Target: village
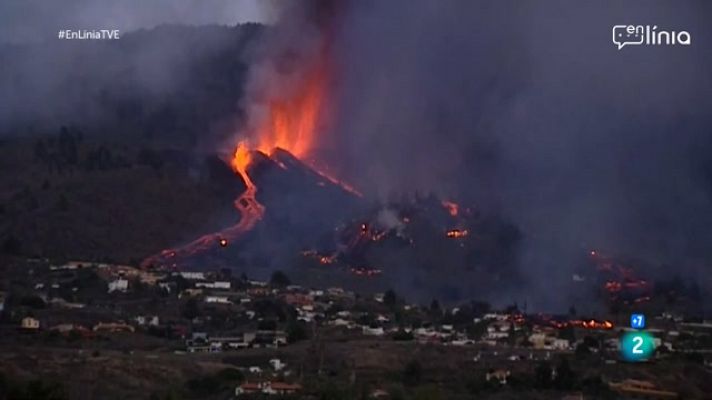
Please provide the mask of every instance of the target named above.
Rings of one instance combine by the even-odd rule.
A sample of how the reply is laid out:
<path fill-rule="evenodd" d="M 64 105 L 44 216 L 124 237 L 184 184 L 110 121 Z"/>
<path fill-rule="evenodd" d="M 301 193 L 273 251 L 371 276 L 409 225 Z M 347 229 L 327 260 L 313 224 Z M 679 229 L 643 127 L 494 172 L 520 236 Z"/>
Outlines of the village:
<path fill-rule="evenodd" d="M 74 261 L 59 264 L 31 259 L 22 269 L 7 266 L 0 287 L 0 347 L 10 347 L 18 343 L 99 351 L 148 352 L 184 357 L 230 357 L 240 377 L 229 392 L 234 399 L 255 396 L 293 396 L 304 399 L 316 393 L 309 376 L 340 368 L 350 372 L 342 374 L 353 384 L 359 362 L 356 354 L 346 366 L 328 366 L 329 344 L 386 349 L 390 346 L 409 346 L 407 350 L 430 349 L 458 354 L 482 387 L 469 390 L 505 391 L 523 385 L 528 375 L 534 377 L 531 384 L 563 388 L 567 399 L 600 398 L 587 396 L 587 387 L 561 382 L 577 363 L 613 372 L 598 382 L 597 392 L 649 398 L 679 398 L 678 388 L 665 386 L 637 366 L 625 365 L 620 356 L 620 334 L 630 330 L 624 316 L 590 317 L 525 314 L 515 305 L 496 311 L 489 304 L 475 301 L 457 306 L 443 306 L 436 299 L 427 305 L 410 304 L 391 289 L 383 293 L 359 294 L 338 287 L 306 288 L 292 283 L 286 273 L 275 271 L 266 282 L 232 275 L 230 271 L 154 271 L 123 265 Z M 648 332 L 654 336 L 656 351 L 652 365 L 693 360 L 705 374 L 712 368 L 709 356 L 712 346 L 712 322 L 687 320 L 685 316 L 666 313 L 650 317 Z M 368 398 L 398 398 L 389 387 L 388 379 L 376 378 L 370 381 Z M 420 378 L 428 360 L 407 362 L 402 372 Z M 289 351 L 304 348 L 307 355 Z"/>

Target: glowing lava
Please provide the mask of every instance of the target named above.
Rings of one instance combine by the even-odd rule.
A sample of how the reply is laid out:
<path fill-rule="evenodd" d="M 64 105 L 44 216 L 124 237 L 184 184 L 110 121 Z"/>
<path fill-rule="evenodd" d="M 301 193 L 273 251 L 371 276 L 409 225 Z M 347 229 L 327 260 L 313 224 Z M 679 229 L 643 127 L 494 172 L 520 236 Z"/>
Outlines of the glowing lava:
<path fill-rule="evenodd" d="M 245 192 L 235 201 L 234 205 L 240 212 L 241 218 L 238 224 L 229 229 L 232 235 L 243 233 L 251 230 L 254 226 L 261 218 L 264 213 L 265 208 L 256 200 L 257 187 L 252 181 L 247 172 L 247 167 L 250 165 L 252 157 L 244 142 L 240 142 L 235 150 L 234 155 L 231 161 L 231 165 L 235 172 L 241 176 L 246 186 Z"/>
<path fill-rule="evenodd" d="M 444 199 L 441 203 L 443 207 L 447 210 L 450 215 L 454 217 L 458 216 L 459 212 L 459 205 L 456 203 L 451 201 L 445 200 Z"/>
<path fill-rule="evenodd" d="M 264 215 L 265 208 L 256 197 L 258 190 L 248 171 L 256 151 L 271 157 L 277 148 L 284 149 L 309 166 L 316 174 L 347 191 L 358 196 L 362 195 L 353 188 L 317 169 L 310 160 L 315 146 L 319 120 L 322 115 L 326 88 L 329 79 L 328 50 L 325 45 L 310 64 L 301 69 L 294 85 L 290 85 L 289 89 L 266 102 L 268 113 L 253 132 L 248 132 L 249 140 L 242 140 L 238 142 L 228 162 L 236 174 L 240 175 L 246 186 L 245 192 L 235 200 L 234 205 L 240 213 L 240 219 L 238 223 L 217 233 L 205 235 L 179 248 L 166 250 L 143 261 L 142 266 L 176 267 L 181 258 L 193 255 L 213 248 L 217 245 L 223 247 L 241 237 L 252 229 Z M 286 168 L 283 164 L 275 160 L 281 167 Z"/>
<path fill-rule="evenodd" d="M 325 94 L 325 87 L 329 76 L 326 57 L 321 56 L 304 75 L 301 85 L 287 97 L 271 100 L 268 105 L 269 115 L 255 134 L 257 145 L 254 149 L 269 155 L 276 147 L 286 150 L 299 159 L 304 159 L 311 155 L 316 137 L 317 125 Z"/>
<path fill-rule="evenodd" d="M 469 231 L 465 229 L 464 230 L 456 229 L 451 229 L 446 232 L 446 236 L 449 238 L 462 238 L 468 235 Z"/>

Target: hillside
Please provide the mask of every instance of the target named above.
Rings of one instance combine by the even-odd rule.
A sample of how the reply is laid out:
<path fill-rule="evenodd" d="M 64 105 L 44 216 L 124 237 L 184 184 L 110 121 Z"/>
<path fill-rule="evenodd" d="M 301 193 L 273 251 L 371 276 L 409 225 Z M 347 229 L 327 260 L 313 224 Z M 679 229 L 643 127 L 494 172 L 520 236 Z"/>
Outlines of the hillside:
<path fill-rule="evenodd" d="M 59 141 L 57 136 L 28 140 L 5 140 L 0 147 L 0 226 L 0 237 L 3 252 L 31 256 L 90 259 L 107 259 L 118 262 L 134 262 L 162 248 L 190 239 L 197 234 L 214 230 L 239 217 L 232 206 L 233 198 L 245 188 L 243 182 L 215 155 L 199 155 L 176 151 L 153 151 L 124 143 L 118 144 L 92 139 L 81 140 L 77 146 L 77 159 L 75 163 L 60 159 L 55 155 L 42 159 L 36 156 L 37 143 Z M 49 144 L 47 153 L 55 151 Z"/>
<path fill-rule="evenodd" d="M 119 262 L 137 261 L 160 249 L 186 241 L 202 233 L 213 231 L 240 218 L 231 203 L 245 186 L 215 154 L 229 140 L 240 121 L 240 107 L 253 45 L 264 28 L 259 24 L 245 24 L 232 27 L 220 26 L 195 27 L 168 25 L 126 33 L 117 41 L 48 41 L 44 43 L 0 46 L 0 99 L 5 106 L 0 113 L 0 251 L 27 256 L 109 259 Z"/>

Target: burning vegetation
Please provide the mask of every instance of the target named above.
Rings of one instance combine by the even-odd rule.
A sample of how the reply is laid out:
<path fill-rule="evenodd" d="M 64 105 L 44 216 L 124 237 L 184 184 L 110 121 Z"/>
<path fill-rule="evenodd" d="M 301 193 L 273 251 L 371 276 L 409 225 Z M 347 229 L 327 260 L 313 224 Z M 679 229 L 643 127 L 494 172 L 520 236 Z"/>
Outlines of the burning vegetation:
<path fill-rule="evenodd" d="M 466 229 L 461 230 L 459 229 L 451 229 L 446 232 L 446 236 L 449 238 L 462 238 L 466 237 L 469 233 L 470 232 Z"/>

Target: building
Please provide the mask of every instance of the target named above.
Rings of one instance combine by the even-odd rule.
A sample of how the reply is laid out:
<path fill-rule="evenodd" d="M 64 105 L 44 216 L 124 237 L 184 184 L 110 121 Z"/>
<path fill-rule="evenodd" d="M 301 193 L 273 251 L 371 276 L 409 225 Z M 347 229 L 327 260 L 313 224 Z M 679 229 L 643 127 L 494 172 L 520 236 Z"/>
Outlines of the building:
<path fill-rule="evenodd" d="M 40 321 L 34 318 L 30 317 L 26 317 L 21 320 L 21 328 L 25 330 L 38 330 L 40 327 Z"/>
<path fill-rule="evenodd" d="M 238 397 L 244 394 L 253 394 L 261 392 L 262 388 L 260 383 L 250 382 L 245 382 L 238 386 L 235 390 L 235 395 Z"/>
<path fill-rule="evenodd" d="M 283 382 L 267 381 L 259 383 L 251 382 L 246 382 L 242 384 L 235 389 L 235 393 L 236 397 L 252 394 L 261 393 L 268 395 L 280 395 L 278 396 L 296 394 L 302 390 L 302 386 L 299 384 L 295 384 Z"/>
<path fill-rule="evenodd" d="M 294 394 L 298 392 L 302 389 L 301 385 L 297 384 L 293 384 L 282 382 L 276 382 L 268 381 L 263 384 L 262 392 L 269 395 L 289 395 Z"/>
<path fill-rule="evenodd" d="M 567 350 L 570 348 L 570 344 L 569 340 L 555 337 L 542 332 L 537 332 L 539 333 L 534 333 L 528 338 L 532 345 L 535 349 L 558 350 Z"/>
<path fill-rule="evenodd" d="M 364 335 L 377 336 L 383 336 L 385 333 L 383 327 L 378 327 L 362 326 L 362 332 Z"/>
<path fill-rule="evenodd" d="M 196 288 L 201 288 L 216 289 L 227 290 L 231 289 L 231 282 L 227 281 L 217 281 L 213 282 L 198 282 L 195 284 Z"/>
<path fill-rule="evenodd" d="M 183 278 L 187 280 L 201 280 L 201 281 L 206 279 L 205 274 L 202 272 L 193 272 L 183 271 L 178 274 Z"/>
<path fill-rule="evenodd" d="M 510 370 L 498 369 L 496 370 L 492 370 L 486 373 L 485 377 L 487 382 L 494 381 L 501 383 L 499 384 L 505 385 L 509 376 L 510 376 Z"/>
<path fill-rule="evenodd" d="M 252 347 L 259 348 L 276 348 L 287 344 L 287 334 L 283 331 L 261 330 L 256 332 L 254 337 L 251 342 Z"/>
<path fill-rule="evenodd" d="M 119 279 L 109 282 L 108 287 L 108 292 L 111 293 L 115 291 L 124 292 L 128 291 L 128 287 L 129 283 L 128 280 L 123 278 L 119 278 Z"/>
<path fill-rule="evenodd" d="M 228 296 L 209 295 L 204 298 L 204 301 L 207 303 L 231 304 L 232 303 L 229 298 Z"/>
<path fill-rule="evenodd" d="M 272 367 L 276 372 L 280 371 L 286 367 L 286 363 L 282 362 L 280 359 L 276 358 L 272 359 L 269 362 Z"/>
<path fill-rule="evenodd" d="M 251 342 L 246 340 L 246 335 L 240 335 L 242 336 L 222 337 L 211 337 L 209 341 L 212 343 L 219 343 L 222 347 L 226 349 L 242 349 L 250 347 Z"/>
<path fill-rule="evenodd" d="M 135 318 L 136 323 L 140 326 L 158 326 L 160 321 L 158 316 L 157 315 L 149 316 L 140 315 Z"/>
<path fill-rule="evenodd" d="M 62 323 L 54 326 L 50 328 L 50 332 L 51 331 L 57 332 L 63 335 L 68 336 L 71 334 L 77 334 L 83 338 L 90 338 L 94 336 L 93 332 L 85 327 L 84 326 L 70 323 Z"/>
<path fill-rule="evenodd" d="M 297 293 L 286 293 L 283 298 L 286 303 L 293 306 L 300 307 L 309 305 L 313 305 L 313 299 L 310 295 Z"/>
<path fill-rule="evenodd" d="M 65 264 L 61 265 L 50 265 L 50 271 L 67 271 L 76 270 L 86 268 L 94 267 L 97 265 L 91 262 L 85 261 L 70 261 Z"/>

